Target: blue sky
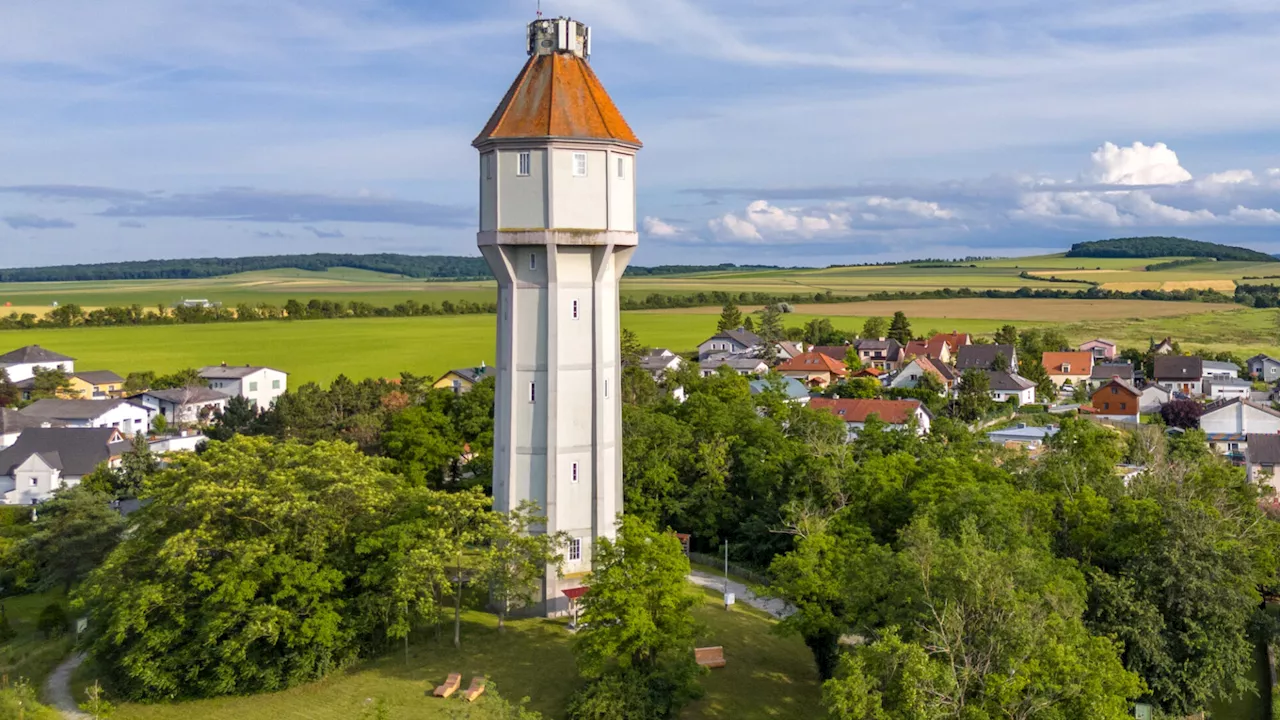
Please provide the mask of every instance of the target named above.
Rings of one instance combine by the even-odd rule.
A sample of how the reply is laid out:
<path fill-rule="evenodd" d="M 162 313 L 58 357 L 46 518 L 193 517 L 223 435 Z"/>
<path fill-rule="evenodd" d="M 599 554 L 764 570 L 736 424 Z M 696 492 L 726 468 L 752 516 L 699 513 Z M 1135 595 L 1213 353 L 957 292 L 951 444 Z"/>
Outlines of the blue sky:
<path fill-rule="evenodd" d="M 1280 54 L 1280 4 L 1272 0 L 727 0 L 544 0 L 544 12 L 577 17 L 595 28 L 594 67 L 646 145 L 639 164 L 644 232 L 636 263 L 711 262 L 815 264 L 1054 251 L 1074 241 L 1137 234 L 1176 234 L 1280 252 Z M 533 16 L 534 0 L 13 0 L 0 10 L 0 266 L 156 258 L 336 251 L 474 254 L 476 164 L 470 142 L 524 62 L 524 26 Z"/>

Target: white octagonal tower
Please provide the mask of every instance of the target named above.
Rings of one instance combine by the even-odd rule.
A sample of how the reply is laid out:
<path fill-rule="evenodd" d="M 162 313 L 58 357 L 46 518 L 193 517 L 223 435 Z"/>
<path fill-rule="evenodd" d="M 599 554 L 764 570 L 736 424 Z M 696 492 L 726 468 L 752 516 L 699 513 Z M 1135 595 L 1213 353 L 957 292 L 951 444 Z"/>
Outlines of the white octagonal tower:
<path fill-rule="evenodd" d="M 563 578 L 549 571 L 543 590 L 543 608 L 551 615 L 568 607 L 563 591 L 580 586 L 589 568 L 596 537 L 612 537 L 622 504 L 620 372 L 618 283 L 637 245 L 635 159 L 641 145 L 590 68 L 591 32 L 582 22 L 559 18 L 538 20 L 528 25 L 528 61 L 473 146 L 480 152 L 480 224 L 477 243 L 498 281 L 497 356 L 493 489 L 495 509 L 506 512 L 528 499 L 536 502 L 548 518 L 545 530 L 571 536 Z"/>

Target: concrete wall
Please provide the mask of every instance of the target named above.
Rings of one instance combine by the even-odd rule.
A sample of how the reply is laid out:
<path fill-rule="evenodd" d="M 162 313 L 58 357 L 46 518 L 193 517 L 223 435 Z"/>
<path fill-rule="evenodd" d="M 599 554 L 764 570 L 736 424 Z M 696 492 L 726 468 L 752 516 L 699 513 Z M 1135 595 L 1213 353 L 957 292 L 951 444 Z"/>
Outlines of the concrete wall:
<path fill-rule="evenodd" d="M 606 168 L 607 153 L 603 150 L 590 150 L 568 147 L 551 149 L 550 187 L 552 227 L 564 229 L 582 229 L 603 230 L 607 229 L 609 207 L 608 194 L 608 180 Z M 573 176 L 574 156 L 578 153 L 585 153 L 587 157 L 587 173 L 585 177 Z M 514 227 L 503 216 L 503 227 Z"/>
<path fill-rule="evenodd" d="M 609 204 L 608 227 L 612 230 L 632 232 L 636 231 L 636 186 L 635 173 L 636 159 L 634 155 L 611 152 L 608 159 L 608 192 Z"/>
<path fill-rule="evenodd" d="M 499 151 L 498 157 L 496 201 L 498 209 L 496 221 L 498 229 L 543 229 L 548 227 L 547 210 L 547 194 L 548 178 L 546 166 L 546 149 L 512 149 Z M 520 152 L 529 152 L 531 166 L 529 176 L 518 175 Z"/>
<path fill-rule="evenodd" d="M 479 155 L 480 167 L 479 177 L 480 181 L 479 227 L 481 231 L 492 231 L 498 229 L 498 212 L 497 208 L 498 192 L 497 150 Z"/>
<path fill-rule="evenodd" d="M 1242 403 L 1238 403 L 1201 416 L 1201 430 L 1209 434 L 1267 434 L 1280 433 L 1280 418 Z"/>

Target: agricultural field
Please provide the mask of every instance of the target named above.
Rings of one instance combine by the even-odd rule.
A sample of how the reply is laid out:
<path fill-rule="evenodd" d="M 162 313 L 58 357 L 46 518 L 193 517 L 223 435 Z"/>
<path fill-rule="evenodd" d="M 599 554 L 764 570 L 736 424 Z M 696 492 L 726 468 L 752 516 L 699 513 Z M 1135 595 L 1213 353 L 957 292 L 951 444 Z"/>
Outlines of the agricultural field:
<path fill-rule="evenodd" d="M 499 635 L 493 615 L 470 611 L 464 613 L 463 649 L 454 651 L 447 631 L 445 643 L 421 639 L 411 646 L 408 661 L 398 652 L 318 682 L 274 694 L 169 704 L 121 704 L 112 720 L 277 720 L 283 718 L 306 718 L 310 720 L 347 720 L 358 717 L 369 699 L 385 701 L 392 720 L 450 718 L 460 709 L 461 700 L 430 698 L 429 690 L 451 672 L 461 672 L 465 678 L 486 674 L 509 701 L 530 697 L 529 708 L 559 718 L 578 680 L 563 621 L 536 619 L 510 621 L 507 632 Z M 773 633 L 774 621 L 743 605 L 725 613 L 717 595 L 707 592 L 705 604 L 694 612 L 704 628 L 700 644 L 724 645 L 729 665 L 703 676 L 704 697 L 684 709 L 680 718 L 716 718 L 749 720 L 786 717 L 800 718 L 821 716 L 818 676 L 810 653 L 799 638 Z M 93 669 L 87 666 L 74 677 L 78 688 L 93 684 Z"/>

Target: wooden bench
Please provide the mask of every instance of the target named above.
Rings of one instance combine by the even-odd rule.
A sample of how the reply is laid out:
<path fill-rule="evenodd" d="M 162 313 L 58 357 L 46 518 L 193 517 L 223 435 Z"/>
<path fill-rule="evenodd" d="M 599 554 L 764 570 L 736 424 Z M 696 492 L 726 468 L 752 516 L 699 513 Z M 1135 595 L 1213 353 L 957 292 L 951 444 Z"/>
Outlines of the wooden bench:
<path fill-rule="evenodd" d="M 486 680 L 484 677 L 473 677 L 469 688 L 465 691 L 463 696 L 468 702 L 472 702 L 485 692 Z"/>
<path fill-rule="evenodd" d="M 459 689 L 461 682 L 461 673 L 451 673 L 443 684 L 435 688 L 433 695 L 437 697 L 447 698 Z"/>
<path fill-rule="evenodd" d="M 724 650 L 722 646 L 695 648 L 695 660 L 698 665 L 710 668 L 722 668 L 726 666 L 727 662 L 724 655 Z"/>

